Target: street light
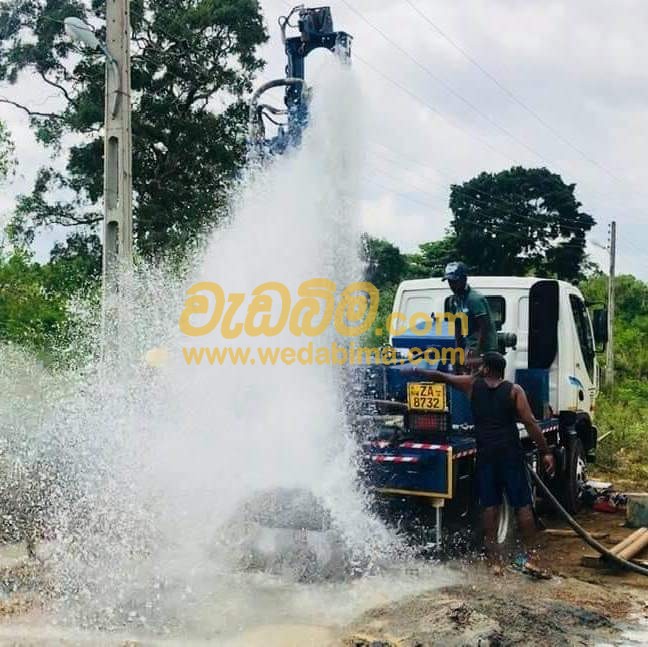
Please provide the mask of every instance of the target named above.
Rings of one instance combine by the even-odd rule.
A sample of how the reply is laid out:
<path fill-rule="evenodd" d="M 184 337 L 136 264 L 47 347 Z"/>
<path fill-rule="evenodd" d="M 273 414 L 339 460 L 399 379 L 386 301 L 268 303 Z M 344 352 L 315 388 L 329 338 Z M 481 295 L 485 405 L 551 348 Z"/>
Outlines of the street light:
<path fill-rule="evenodd" d="M 121 76 L 118 62 L 112 55 L 105 44 L 98 39 L 92 27 L 80 18 L 76 17 L 67 17 L 64 21 L 65 30 L 72 40 L 79 42 L 94 50 L 100 49 L 105 56 L 109 65 L 109 68 L 114 76 L 117 92 L 114 93 L 111 111 L 111 115 L 115 116 L 119 107 L 119 93 L 121 89 Z"/>
<path fill-rule="evenodd" d="M 96 36 L 91 26 L 81 19 L 77 17 L 69 17 L 64 20 L 65 30 L 68 35 L 73 39 L 86 45 L 92 49 L 100 48 L 101 44 L 99 40 Z M 110 58 L 110 54 L 105 50 L 106 55 Z M 105 49 L 105 44 L 102 48 Z"/>

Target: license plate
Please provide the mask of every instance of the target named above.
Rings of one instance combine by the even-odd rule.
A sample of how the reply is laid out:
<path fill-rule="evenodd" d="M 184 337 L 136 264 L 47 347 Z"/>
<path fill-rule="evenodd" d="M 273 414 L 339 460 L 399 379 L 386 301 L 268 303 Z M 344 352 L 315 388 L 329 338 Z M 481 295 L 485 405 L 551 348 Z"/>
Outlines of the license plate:
<path fill-rule="evenodd" d="M 408 408 L 411 410 L 434 412 L 447 412 L 446 389 L 446 384 L 422 383 L 410 383 L 408 386 Z"/>

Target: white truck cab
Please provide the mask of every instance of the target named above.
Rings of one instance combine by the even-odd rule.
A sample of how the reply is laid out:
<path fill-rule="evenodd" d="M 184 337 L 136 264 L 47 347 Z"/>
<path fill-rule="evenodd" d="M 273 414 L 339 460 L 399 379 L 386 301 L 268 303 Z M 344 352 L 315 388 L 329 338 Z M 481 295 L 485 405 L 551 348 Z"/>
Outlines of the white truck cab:
<path fill-rule="evenodd" d="M 578 288 L 564 281 L 526 277 L 484 277 L 476 276 L 469 279 L 469 286 L 483 294 L 489 302 L 498 333 L 513 333 L 517 338 L 517 343 L 506 351 L 508 380 L 515 381 L 517 371 L 528 369 L 547 369 L 549 376 L 549 414 L 557 416 L 564 412 L 575 412 L 591 424 L 599 387 L 599 372 L 596 358 L 594 330 L 584 299 Z M 438 278 L 405 281 L 399 286 L 392 311 L 404 314 L 407 319 L 416 313 L 448 313 L 451 293 L 447 283 Z"/>

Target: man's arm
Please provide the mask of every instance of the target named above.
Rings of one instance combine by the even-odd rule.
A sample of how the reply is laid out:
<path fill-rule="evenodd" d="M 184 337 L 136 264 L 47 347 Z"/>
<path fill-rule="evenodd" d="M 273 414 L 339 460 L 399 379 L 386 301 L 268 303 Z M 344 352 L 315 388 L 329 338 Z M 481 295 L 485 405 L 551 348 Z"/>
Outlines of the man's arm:
<path fill-rule="evenodd" d="M 513 386 L 512 393 L 516 408 L 518 418 L 524 425 L 529 435 L 538 447 L 543 457 L 543 463 L 546 471 L 549 476 L 553 476 L 555 469 L 555 460 L 550 451 L 543 433 L 532 412 L 525 391 L 517 384 Z"/>
<path fill-rule="evenodd" d="M 474 380 L 473 376 L 450 374 L 431 369 L 425 369 L 413 368 L 412 373 L 416 375 L 430 380 L 434 382 L 446 383 L 468 394 L 471 392 Z"/>

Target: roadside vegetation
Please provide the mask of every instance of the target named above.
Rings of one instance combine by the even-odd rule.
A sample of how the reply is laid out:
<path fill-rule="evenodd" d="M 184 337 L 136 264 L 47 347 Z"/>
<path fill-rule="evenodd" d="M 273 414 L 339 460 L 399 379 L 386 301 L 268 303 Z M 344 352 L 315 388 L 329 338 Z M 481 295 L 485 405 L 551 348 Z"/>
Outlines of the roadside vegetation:
<path fill-rule="evenodd" d="M 612 479 L 619 478 L 645 488 L 648 478 L 648 284 L 626 275 L 616 279 L 615 356 L 616 383 L 613 390 L 605 386 L 597 404 L 597 423 L 600 435 L 611 432 L 600 445 L 597 460 L 598 467 Z M 581 287 L 586 298 L 591 302 L 605 303 L 606 299 L 607 277 L 600 275 L 585 281 Z M 605 370 L 605 355 L 598 357 Z"/>

